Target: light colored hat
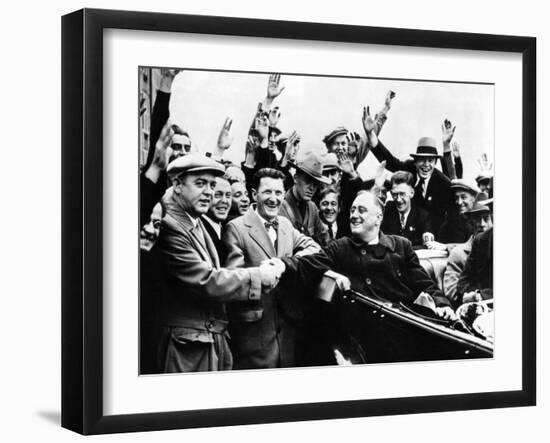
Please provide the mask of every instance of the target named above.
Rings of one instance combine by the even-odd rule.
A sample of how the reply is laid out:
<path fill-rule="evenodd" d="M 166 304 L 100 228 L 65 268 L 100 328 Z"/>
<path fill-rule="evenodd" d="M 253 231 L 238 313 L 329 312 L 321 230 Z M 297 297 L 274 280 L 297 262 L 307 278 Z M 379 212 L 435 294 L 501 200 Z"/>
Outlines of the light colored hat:
<path fill-rule="evenodd" d="M 488 197 L 484 192 L 479 192 L 474 203 L 474 204 L 470 210 L 464 213 L 468 215 L 473 215 L 490 214 L 492 211 L 492 207 L 493 199 Z"/>
<path fill-rule="evenodd" d="M 225 172 L 225 169 L 223 165 L 202 154 L 196 153 L 190 153 L 190 154 L 177 158 L 168 165 L 167 172 L 171 177 L 186 173 L 205 172 L 209 172 L 216 176 L 223 176 Z"/>
<path fill-rule="evenodd" d="M 322 171 L 327 171 L 337 169 L 339 170 L 340 168 L 337 156 L 333 153 L 328 153 L 322 156 Z"/>
<path fill-rule="evenodd" d="M 477 196 L 478 193 L 480 192 L 478 187 L 476 183 L 469 180 L 461 179 L 455 179 L 451 181 L 451 189 L 455 190 L 460 189 L 464 190 L 473 194 Z"/>
<path fill-rule="evenodd" d="M 331 180 L 323 176 L 322 173 L 323 168 L 321 158 L 318 154 L 312 151 L 307 151 L 309 152 L 304 153 L 303 157 L 293 165 L 297 168 L 296 169 L 300 170 L 320 182 L 327 184 L 331 184 Z"/>
<path fill-rule="evenodd" d="M 416 153 L 410 154 L 411 157 L 416 158 L 420 158 L 433 157 L 442 158 L 438 153 L 435 139 L 431 137 L 421 137 L 418 142 Z"/>

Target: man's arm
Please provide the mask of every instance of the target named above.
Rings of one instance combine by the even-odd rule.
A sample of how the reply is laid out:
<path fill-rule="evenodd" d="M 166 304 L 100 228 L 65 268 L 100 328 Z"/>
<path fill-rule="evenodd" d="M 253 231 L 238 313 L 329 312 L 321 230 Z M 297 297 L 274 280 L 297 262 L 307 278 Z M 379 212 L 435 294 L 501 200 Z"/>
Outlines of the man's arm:
<path fill-rule="evenodd" d="M 321 251 L 320 245 L 316 243 L 313 239 L 303 234 L 296 229 L 292 227 L 293 245 L 293 255 L 298 257 L 310 255 Z"/>
<path fill-rule="evenodd" d="M 242 238 L 234 224 L 235 223 L 230 222 L 226 226 L 223 232 L 222 239 L 226 252 L 226 257 L 224 265 L 229 269 L 243 268 L 245 265 L 245 259 L 244 248 Z"/>
<path fill-rule="evenodd" d="M 481 299 L 489 299 L 493 298 L 493 289 L 485 287 L 478 280 L 476 271 L 482 265 L 481 260 L 484 255 L 481 249 L 480 239 L 483 234 L 478 234 L 474 239 L 471 252 L 466 262 L 464 269 L 460 275 L 457 285 L 457 297 L 460 303 L 462 303 L 462 299 L 466 293 L 478 291 Z"/>
<path fill-rule="evenodd" d="M 460 259 L 458 251 L 454 250 L 450 254 L 444 274 L 443 285 L 445 294 L 448 299 L 456 306 L 460 304 L 459 299 L 457 293 L 457 284 L 462 271 L 462 267 L 458 264 Z"/>
<path fill-rule="evenodd" d="M 256 300 L 260 298 L 262 289 L 262 274 L 259 267 L 235 269 L 215 268 L 209 263 L 202 259 L 188 233 L 182 233 L 165 222 L 163 222 L 161 238 L 159 240 L 160 249 L 165 259 L 166 271 L 180 282 L 199 288 L 205 296 L 221 301 L 238 300 Z"/>

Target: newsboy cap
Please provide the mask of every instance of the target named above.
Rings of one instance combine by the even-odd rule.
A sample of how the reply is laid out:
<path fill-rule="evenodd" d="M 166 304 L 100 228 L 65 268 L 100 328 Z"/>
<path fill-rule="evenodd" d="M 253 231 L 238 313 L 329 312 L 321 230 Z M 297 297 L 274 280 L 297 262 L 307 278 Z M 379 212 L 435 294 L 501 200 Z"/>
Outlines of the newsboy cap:
<path fill-rule="evenodd" d="M 466 215 L 480 215 L 491 214 L 492 210 L 493 199 L 488 197 L 484 192 L 479 192 L 475 200 L 474 204 L 470 210 L 465 212 Z"/>
<path fill-rule="evenodd" d="M 171 177 L 187 173 L 208 172 L 216 176 L 223 176 L 225 172 L 224 166 L 216 161 L 199 153 L 190 153 L 190 154 L 177 158 L 168 165 L 167 172 Z"/>
<path fill-rule="evenodd" d="M 416 153 L 409 154 L 414 158 L 420 158 L 433 157 L 442 158 L 438 153 L 435 139 L 431 137 L 421 137 L 418 142 Z"/>
<path fill-rule="evenodd" d="M 340 135 L 347 135 L 349 131 L 344 127 L 341 126 L 336 128 L 323 138 L 323 143 L 328 144 L 335 138 Z"/>
<path fill-rule="evenodd" d="M 471 194 L 476 195 L 480 192 L 475 182 L 463 179 L 455 179 L 451 181 L 451 189 L 455 190 L 460 189 L 464 190 L 471 193 Z"/>

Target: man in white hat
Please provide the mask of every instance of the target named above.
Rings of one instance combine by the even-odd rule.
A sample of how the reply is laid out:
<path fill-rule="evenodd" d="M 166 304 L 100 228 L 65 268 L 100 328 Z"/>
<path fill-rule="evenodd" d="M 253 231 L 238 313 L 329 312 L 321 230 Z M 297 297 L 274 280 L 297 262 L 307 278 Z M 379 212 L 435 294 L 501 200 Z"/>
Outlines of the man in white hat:
<path fill-rule="evenodd" d="M 160 310 L 160 319 L 163 326 L 163 334 L 159 351 L 161 359 L 160 366 L 162 372 L 180 372 L 226 370 L 231 369 L 233 361 L 227 338 L 227 322 L 225 302 L 232 300 L 259 300 L 263 289 L 270 289 L 276 285 L 278 278 L 272 266 L 266 265 L 251 268 L 230 270 L 221 267 L 219 256 L 211 239 L 205 230 L 201 216 L 207 213 L 210 207 L 217 177 L 221 177 L 225 171 L 221 164 L 201 154 L 192 153 L 175 159 L 168 167 L 168 174 L 172 182 L 173 194 L 165 201 L 166 211 L 162 224 L 158 245 L 165 277 L 165 289 Z"/>
<path fill-rule="evenodd" d="M 372 152 L 379 161 L 386 161 L 386 168 L 393 173 L 400 170 L 410 172 L 415 176 L 414 203 L 429 213 L 433 231 L 438 232 L 447 212 L 452 207 L 453 197 L 450 185 L 450 179 L 434 166 L 441 157 L 438 153 L 435 139 L 431 137 L 423 137 L 419 139 L 415 153 L 411 153 L 412 160 L 401 161 L 394 156 L 383 144 L 376 135 L 376 124 L 365 107 L 363 118 L 363 125 L 372 148 Z"/>

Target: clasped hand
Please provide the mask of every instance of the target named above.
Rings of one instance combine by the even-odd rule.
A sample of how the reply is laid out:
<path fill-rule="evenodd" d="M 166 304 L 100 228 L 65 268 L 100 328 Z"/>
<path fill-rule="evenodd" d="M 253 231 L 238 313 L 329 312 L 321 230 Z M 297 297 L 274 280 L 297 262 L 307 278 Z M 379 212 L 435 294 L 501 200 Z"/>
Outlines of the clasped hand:
<path fill-rule="evenodd" d="M 284 262 L 277 258 L 270 258 L 272 259 L 267 259 L 262 262 L 259 267 L 262 282 L 262 286 L 266 287 L 270 289 L 274 288 L 278 283 L 281 276 L 285 269 Z"/>

